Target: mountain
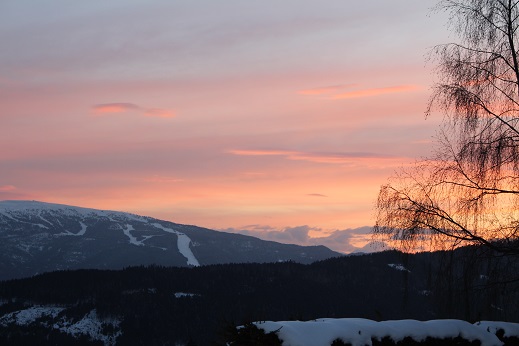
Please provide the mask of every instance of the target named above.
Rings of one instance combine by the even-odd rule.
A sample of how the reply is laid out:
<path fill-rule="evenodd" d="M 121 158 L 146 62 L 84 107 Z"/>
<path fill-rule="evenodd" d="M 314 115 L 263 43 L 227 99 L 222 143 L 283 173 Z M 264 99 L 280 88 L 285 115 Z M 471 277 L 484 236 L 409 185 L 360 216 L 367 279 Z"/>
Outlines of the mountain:
<path fill-rule="evenodd" d="M 31 276 L 39 273 L 56 270 L 89 268 L 96 269 L 119 269 L 130 266 L 154 264 L 168 266 L 193 266 L 228 263 L 293 261 L 301 263 L 307 263 L 342 255 L 323 246 L 304 247 L 261 240 L 250 236 L 221 232 L 190 225 L 184 225 L 133 214 L 115 211 L 107 211 L 33 201 L 0 201 L 0 280 Z"/>

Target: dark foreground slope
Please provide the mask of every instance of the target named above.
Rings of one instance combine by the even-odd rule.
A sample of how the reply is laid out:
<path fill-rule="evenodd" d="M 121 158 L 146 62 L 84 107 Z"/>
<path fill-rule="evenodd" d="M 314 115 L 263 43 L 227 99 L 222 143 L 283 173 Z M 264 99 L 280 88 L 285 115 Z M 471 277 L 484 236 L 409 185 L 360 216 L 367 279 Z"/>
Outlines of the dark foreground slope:
<path fill-rule="evenodd" d="M 470 261 L 468 266 L 460 265 L 460 259 L 469 255 L 460 252 L 408 255 L 393 251 L 367 255 L 343 257 L 305 265 L 294 263 L 212 265 L 193 268 L 137 267 L 117 271 L 83 270 L 48 273 L 31 278 L 0 283 L 0 344 L 16 341 L 40 339 L 50 343 L 58 338 L 81 338 L 86 344 L 97 341 L 110 344 L 116 341 L 121 345 L 162 345 L 187 344 L 208 345 L 215 341 L 224 340 L 226 327 L 251 321 L 274 320 L 306 320 L 325 317 L 361 317 L 376 320 L 457 318 L 471 321 L 484 319 L 518 321 L 517 298 L 518 284 L 494 285 L 492 271 L 505 265 L 517 272 L 511 265 L 486 259 L 482 261 Z"/>

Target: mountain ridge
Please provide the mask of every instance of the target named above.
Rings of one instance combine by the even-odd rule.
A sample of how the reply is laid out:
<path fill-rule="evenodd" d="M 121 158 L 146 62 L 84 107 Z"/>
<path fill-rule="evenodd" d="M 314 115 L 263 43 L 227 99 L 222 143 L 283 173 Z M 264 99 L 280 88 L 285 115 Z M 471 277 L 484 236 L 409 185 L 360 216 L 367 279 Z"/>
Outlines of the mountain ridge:
<path fill-rule="evenodd" d="M 0 280 L 30 276 L 43 272 L 64 269 L 120 269 L 128 266 L 153 264 L 171 266 L 192 266 L 229 263 L 293 261 L 301 263 L 309 263 L 319 260 L 343 255 L 322 246 L 306 247 L 261 240 L 255 237 L 212 230 L 192 225 L 184 225 L 140 215 L 119 211 L 103 210 L 35 201 L 14 201 L 0 201 Z"/>

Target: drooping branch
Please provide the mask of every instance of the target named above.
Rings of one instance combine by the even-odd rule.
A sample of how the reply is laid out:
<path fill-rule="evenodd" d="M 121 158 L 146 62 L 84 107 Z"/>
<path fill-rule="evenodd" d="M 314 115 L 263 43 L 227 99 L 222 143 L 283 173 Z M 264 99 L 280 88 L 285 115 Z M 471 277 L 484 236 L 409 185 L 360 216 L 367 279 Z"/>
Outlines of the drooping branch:
<path fill-rule="evenodd" d="M 381 188 L 377 202 L 377 220 L 374 233 L 391 241 L 400 241 L 404 244 L 416 244 L 418 240 L 450 239 L 453 245 L 468 244 L 481 244 L 504 254 L 519 254 L 519 66 L 516 34 L 519 27 L 519 1 L 505 0 L 440 0 L 437 8 L 450 13 L 451 22 L 460 38 L 459 42 L 438 46 L 433 50 L 439 79 L 429 102 L 426 113 L 428 117 L 438 110 L 444 114 L 444 123 L 433 158 L 419 162 L 414 167 L 404 170 Z"/>

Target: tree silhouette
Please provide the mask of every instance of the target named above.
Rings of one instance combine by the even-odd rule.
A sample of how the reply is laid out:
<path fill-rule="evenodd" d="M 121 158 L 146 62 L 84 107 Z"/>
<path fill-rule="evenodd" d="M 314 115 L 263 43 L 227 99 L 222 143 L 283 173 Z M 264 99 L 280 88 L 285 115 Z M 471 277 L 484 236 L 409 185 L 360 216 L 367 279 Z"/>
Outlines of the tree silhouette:
<path fill-rule="evenodd" d="M 518 238 L 519 234 L 519 69 L 518 55 L 519 2 L 515 0 L 441 0 L 435 9 L 449 13 L 451 27 L 459 38 L 459 42 L 440 45 L 433 49 L 432 57 L 437 64 L 438 83 L 433 87 L 433 92 L 426 112 L 427 116 L 437 110 L 444 114 L 443 124 L 438 134 L 435 154 L 402 171 L 391 178 L 388 184 L 381 187 L 377 202 L 377 219 L 373 234 L 391 241 L 402 241 L 403 246 L 417 246 L 420 241 L 432 241 L 435 246 L 448 240 L 448 245 L 483 244 L 502 254 L 519 254 Z"/>

